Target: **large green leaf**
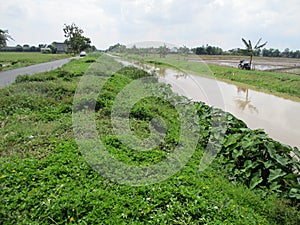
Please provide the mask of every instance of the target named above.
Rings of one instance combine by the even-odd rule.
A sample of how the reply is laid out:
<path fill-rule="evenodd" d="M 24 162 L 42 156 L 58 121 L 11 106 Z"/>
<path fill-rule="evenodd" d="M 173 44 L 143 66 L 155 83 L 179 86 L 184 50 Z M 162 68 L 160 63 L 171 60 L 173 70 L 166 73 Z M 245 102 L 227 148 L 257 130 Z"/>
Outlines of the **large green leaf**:
<path fill-rule="evenodd" d="M 254 163 L 250 160 L 246 160 L 244 164 L 245 171 L 246 170 L 250 168 L 254 167 L 253 164 Z"/>
<path fill-rule="evenodd" d="M 235 134 L 228 136 L 228 137 L 225 143 L 224 142 L 224 147 L 227 148 L 227 147 L 232 145 L 234 144 L 239 140 L 240 134 Z"/>
<path fill-rule="evenodd" d="M 232 155 L 233 158 L 236 159 L 240 156 L 243 155 L 243 150 L 242 149 L 240 150 L 234 149 Z"/>
<path fill-rule="evenodd" d="M 259 185 L 263 180 L 261 176 L 261 171 L 256 172 L 254 175 L 253 173 L 253 177 L 250 182 L 249 188 L 252 189 Z"/>
<path fill-rule="evenodd" d="M 272 181 L 280 177 L 284 177 L 282 176 L 286 175 L 286 172 L 285 172 L 280 169 L 276 169 L 274 170 L 270 169 L 269 172 L 270 170 L 270 174 L 268 178 L 268 182 L 272 183 Z"/>
<path fill-rule="evenodd" d="M 293 153 L 294 153 L 296 157 L 298 157 L 299 160 L 300 158 L 300 152 L 298 148 L 294 147 L 293 149 Z"/>
<path fill-rule="evenodd" d="M 243 171 L 252 170 L 256 168 L 256 167 L 260 165 L 259 162 L 254 161 L 254 162 L 250 160 L 246 160 L 244 164 L 244 168 Z"/>
<path fill-rule="evenodd" d="M 289 163 L 289 160 L 283 157 L 276 153 L 274 146 L 272 143 L 267 143 L 269 144 L 265 144 L 265 145 L 267 148 L 269 155 L 270 153 L 271 158 L 278 162 L 280 165 L 285 166 Z"/>
<path fill-rule="evenodd" d="M 290 163 L 289 160 L 277 154 L 276 156 L 275 154 L 275 159 L 280 165 L 285 166 L 286 166 Z"/>
<path fill-rule="evenodd" d="M 267 169 L 274 165 L 274 163 L 270 160 L 265 161 L 263 163 L 265 168 L 267 168 Z"/>
<path fill-rule="evenodd" d="M 295 188 L 292 188 L 289 193 L 289 197 L 298 199 L 299 201 L 300 199 L 300 190 Z"/>
<path fill-rule="evenodd" d="M 273 182 L 270 186 L 270 190 L 280 192 L 280 189 L 278 189 L 282 186 L 281 185 L 277 183 L 279 182 Z"/>

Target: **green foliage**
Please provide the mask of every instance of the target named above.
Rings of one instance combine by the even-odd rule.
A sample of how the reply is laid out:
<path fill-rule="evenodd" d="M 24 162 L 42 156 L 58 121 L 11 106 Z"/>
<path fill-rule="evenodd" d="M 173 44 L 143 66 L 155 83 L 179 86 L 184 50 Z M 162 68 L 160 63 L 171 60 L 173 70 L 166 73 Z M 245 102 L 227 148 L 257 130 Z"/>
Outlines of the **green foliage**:
<path fill-rule="evenodd" d="M 91 169 L 77 151 L 77 147 L 74 141 L 62 141 L 54 143 L 51 155 L 41 160 L 33 158 L 19 159 L 0 159 L 3 166 L 0 169 L 1 185 L 0 213 L 3 224 L 17 223 L 22 224 L 34 223 L 53 224 L 77 223 L 90 224 L 211 224 L 295 224 L 299 221 L 299 215 L 283 201 L 275 198 L 268 198 L 261 200 L 260 196 L 242 186 L 228 183 L 212 170 L 206 172 L 198 176 L 193 173 L 192 167 L 196 166 L 196 162 L 190 163 L 187 168 L 174 177 L 162 183 L 143 187 L 130 187 L 117 185 L 104 179 Z"/>
<path fill-rule="evenodd" d="M 9 35 L 8 30 L 4 30 L 0 29 L 0 50 L 1 48 L 6 46 L 6 42 L 9 40 L 13 40 L 13 38 Z"/>
<path fill-rule="evenodd" d="M 34 81 L 41 82 L 53 80 L 57 80 L 58 78 L 62 78 L 65 80 L 71 79 L 75 77 L 81 76 L 84 74 L 81 72 L 69 72 L 64 70 L 58 69 L 57 70 L 48 72 L 33 74 L 35 75 L 20 75 L 16 77 L 15 83 L 33 82 Z"/>
<path fill-rule="evenodd" d="M 48 45 L 48 49 L 49 47 L 51 49 L 51 53 L 54 54 L 58 53 L 57 52 L 57 47 L 56 47 L 53 45 Z"/>
<path fill-rule="evenodd" d="M 240 70 L 233 68 L 224 67 L 215 65 L 211 65 L 210 68 L 213 72 L 216 77 L 222 79 L 243 84 L 250 85 L 250 86 L 260 90 L 269 92 L 287 97 L 292 96 L 297 97 L 298 101 L 300 97 L 300 77 L 296 75 L 285 74 L 281 74 L 273 72 L 255 71 L 250 71 Z"/>
<path fill-rule="evenodd" d="M 262 130 L 252 130 L 248 128 L 244 122 L 237 119 L 230 114 L 218 110 L 212 109 L 202 104 L 197 104 L 198 112 L 201 119 L 200 123 L 203 130 L 201 132 L 204 137 L 204 143 L 207 143 L 210 136 L 212 120 L 216 114 L 225 114 L 227 130 L 225 137 L 217 137 L 221 142 L 223 138 L 222 150 L 219 153 L 219 162 L 225 169 L 230 180 L 242 182 L 247 185 L 250 189 L 259 188 L 264 188 L 272 192 L 275 192 L 298 203 L 300 202 L 299 187 L 300 174 L 296 171 L 300 171 L 300 162 L 295 158 L 300 156 L 300 151 L 296 148 L 289 147 L 273 140 Z M 297 154 L 292 158 L 291 153 Z"/>
<path fill-rule="evenodd" d="M 91 42 L 90 38 L 85 37 L 81 34 L 83 34 L 83 30 L 76 26 L 77 25 L 73 23 L 70 25 L 66 25 L 65 23 L 65 27 L 63 29 L 65 35 L 64 35 L 66 39 L 65 42 L 67 45 L 70 53 L 74 53 L 75 54 L 87 49 L 91 47 L 91 45 L 90 47 Z"/>
<path fill-rule="evenodd" d="M 259 39 L 257 43 L 253 48 L 252 45 L 252 44 L 250 40 L 247 42 L 243 37 L 242 40 L 245 45 L 246 49 L 243 50 L 243 52 L 248 53 L 246 54 L 250 55 L 250 68 L 251 68 L 253 56 L 256 55 L 257 50 L 258 51 L 268 43 L 266 42 L 262 44 L 260 44 L 262 38 Z"/>
<path fill-rule="evenodd" d="M 169 50 L 166 45 L 165 43 L 162 47 L 161 45 L 158 50 L 160 57 L 166 57 L 167 53 L 168 55 Z"/>
<path fill-rule="evenodd" d="M 197 55 L 219 55 L 223 54 L 223 52 L 222 48 L 213 46 L 204 46 L 200 47 L 197 47 L 191 50 Z"/>
<path fill-rule="evenodd" d="M 231 159 L 226 170 L 217 159 L 205 172 L 199 172 L 199 163 L 213 130 L 211 125 L 222 111 L 211 108 L 203 103 L 195 103 L 200 122 L 199 143 L 190 161 L 174 176 L 160 183 L 147 186 L 135 187 L 120 185 L 103 178 L 86 163 L 75 142 L 72 129 L 72 117 L 73 97 L 80 77 L 94 59 L 98 64 L 97 55 L 89 58 L 72 61 L 61 69 L 20 79 L 17 83 L 0 90 L 0 165 L 0 218 L 2 224 L 187 224 L 300 224 L 300 214 L 298 208 L 285 198 L 279 198 L 270 191 L 251 190 L 240 182 L 231 182 L 228 178 L 230 165 L 234 167 L 238 166 L 246 172 L 241 172 L 237 176 L 246 177 L 245 173 L 249 171 L 254 174 L 250 167 L 255 168 L 255 161 L 248 162 L 253 157 L 258 160 L 261 155 L 259 148 L 271 159 L 260 167 L 269 169 L 270 174 L 264 181 L 271 183 L 276 182 L 281 185 L 279 189 L 285 194 L 288 189 L 290 197 L 295 199 L 298 194 L 296 186 L 292 189 L 294 177 L 290 177 L 290 158 L 286 156 L 288 148 L 269 139 L 262 131 L 250 131 L 243 122 L 236 119 L 231 114 L 226 114 L 228 131 L 223 142 L 222 160 Z M 133 151 L 121 143 L 116 137 L 112 129 L 110 118 L 110 112 L 116 96 L 124 87 L 135 79 L 151 75 L 133 68 L 124 68 L 106 80 L 97 100 L 97 107 L 95 118 L 99 136 L 106 146 L 108 151 L 121 161 L 135 165 L 150 165 L 164 159 L 178 142 L 180 119 L 173 105 L 180 104 L 182 98 L 174 95 L 168 86 L 160 84 L 153 88 L 152 92 L 161 91 L 171 102 L 158 98 L 145 98 L 135 104 L 130 113 L 130 126 L 135 135 L 144 138 L 150 133 L 149 123 L 153 117 L 160 116 L 167 125 L 156 128 L 166 132 L 166 138 L 155 150 Z M 105 65 L 107 59 L 110 65 L 109 59 L 100 57 Z M 215 134 L 214 138 L 222 138 Z M 259 181 L 253 180 L 253 185 Z"/>
<path fill-rule="evenodd" d="M 295 195 L 294 190 L 300 188 L 298 180 L 300 176 L 296 171 L 299 171 L 300 167 L 300 162 L 291 156 L 292 151 L 299 155 L 299 149 L 283 145 L 271 139 L 262 130 L 255 130 L 253 131 L 245 127 L 237 128 L 235 127 L 232 133 L 232 127 L 229 131 L 229 134 L 224 144 L 224 148 L 221 152 L 220 161 L 225 167 L 230 177 L 244 183 L 251 188 L 264 187 L 273 192 L 282 193 L 283 196 L 293 198 L 300 200 L 299 196 Z M 232 116 L 231 120 L 235 119 Z"/>

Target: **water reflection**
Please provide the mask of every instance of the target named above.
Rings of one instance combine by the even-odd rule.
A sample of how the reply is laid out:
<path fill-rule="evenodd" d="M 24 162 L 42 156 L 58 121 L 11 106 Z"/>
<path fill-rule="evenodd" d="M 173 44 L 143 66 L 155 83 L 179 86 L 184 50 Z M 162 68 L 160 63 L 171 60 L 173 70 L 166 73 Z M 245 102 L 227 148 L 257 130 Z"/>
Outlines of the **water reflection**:
<path fill-rule="evenodd" d="M 180 71 L 175 75 L 176 79 L 178 79 L 182 78 L 186 79 L 188 75 L 187 73 L 181 72 Z"/>
<path fill-rule="evenodd" d="M 292 146 L 300 147 L 300 121 L 299 117 L 300 107 L 300 103 L 278 97 L 249 89 L 238 87 L 235 85 L 189 74 L 184 74 L 173 70 L 167 69 L 160 80 L 161 81 L 172 85 L 173 90 L 179 94 L 187 96 L 191 100 L 206 102 L 208 105 L 219 108 L 223 110 L 231 113 L 243 121 L 252 129 L 264 129 L 273 139 Z M 215 94 L 220 91 L 223 94 Z"/>
<path fill-rule="evenodd" d="M 166 72 L 166 68 L 157 68 L 156 73 L 157 71 L 157 74 L 163 77 L 165 77 L 167 73 Z"/>
<path fill-rule="evenodd" d="M 259 113 L 258 109 L 252 104 L 251 103 L 251 99 L 249 97 L 249 90 L 250 89 L 246 88 L 237 87 L 237 92 L 238 94 L 245 93 L 245 98 L 240 98 L 235 100 L 239 109 L 241 109 L 243 112 L 247 107 L 252 113 L 254 112 Z"/>

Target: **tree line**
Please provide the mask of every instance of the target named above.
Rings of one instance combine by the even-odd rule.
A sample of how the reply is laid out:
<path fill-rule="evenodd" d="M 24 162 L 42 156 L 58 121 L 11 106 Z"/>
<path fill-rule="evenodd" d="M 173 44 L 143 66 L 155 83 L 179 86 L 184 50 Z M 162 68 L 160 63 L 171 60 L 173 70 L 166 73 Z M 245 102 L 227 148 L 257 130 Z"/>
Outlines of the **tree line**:
<path fill-rule="evenodd" d="M 127 52 L 125 53 L 144 54 L 159 53 L 162 57 L 169 53 L 176 53 L 186 55 L 192 52 L 198 55 L 241 55 L 246 56 L 250 54 L 252 56 L 277 57 L 296 58 L 300 58 L 300 50 L 293 51 L 288 48 L 281 52 L 280 50 L 271 48 L 269 49 L 265 48 L 261 49 L 262 46 L 256 46 L 260 48 L 256 48 L 252 49 L 251 42 L 243 40 L 244 44 L 246 45 L 246 49 L 237 48 L 226 51 L 219 47 L 208 45 L 204 46 L 204 45 L 190 49 L 185 46 L 179 48 L 171 49 L 168 48 L 164 45 L 157 49 L 153 48 L 138 48 L 135 46 L 129 49 L 125 45 L 117 44 L 109 47 L 108 51 L 114 51 L 122 53 Z M 73 53 L 75 54 L 88 49 L 92 51 L 96 50 L 95 46 L 91 46 L 91 42 L 90 38 L 83 36 L 84 31 L 73 23 L 70 25 L 65 24 L 65 27 L 63 28 L 65 40 L 64 42 L 67 46 L 67 53 Z M 38 47 L 34 46 L 24 45 L 18 45 L 14 47 L 8 47 L 6 44 L 8 40 L 14 40 L 9 34 L 7 30 L 0 29 L 0 51 L 17 52 L 39 52 L 44 47 L 50 48 L 52 53 L 56 53 L 55 46 L 49 45 L 39 45 Z"/>
<path fill-rule="evenodd" d="M 249 40 L 247 43 L 246 49 L 238 48 L 233 49 L 226 51 L 219 47 L 208 45 L 204 45 L 197 47 L 191 49 L 185 46 L 177 48 L 175 47 L 176 51 L 171 51 L 173 50 L 164 46 L 159 47 L 161 48 L 152 48 L 154 47 L 146 48 L 138 48 L 134 45 L 133 47 L 129 48 L 122 44 L 118 43 L 109 47 L 106 51 L 111 51 L 120 53 L 135 54 L 145 55 L 150 54 L 168 54 L 172 53 L 185 54 L 193 53 L 197 55 L 228 55 L 245 56 L 249 56 L 249 50 L 252 56 L 276 57 L 295 58 L 300 58 L 300 50 L 293 51 L 287 48 L 281 52 L 280 50 L 272 48 L 268 49 L 266 48 L 262 48 L 266 43 L 262 44 L 263 46 L 255 46 L 261 48 L 255 48 L 250 51 Z"/>
<path fill-rule="evenodd" d="M 269 49 L 265 48 L 254 52 L 254 56 L 273 57 L 293 58 L 300 58 L 300 50 L 296 50 L 294 51 L 287 48 L 283 51 L 281 51 L 278 49 L 271 48 Z M 229 54 L 232 55 L 246 55 L 243 53 L 243 49 L 237 48 L 238 49 L 233 49 L 228 51 Z"/>
<path fill-rule="evenodd" d="M 63 28 L 65 40 L 64 43 L 65 43 L 67 47 L 66 49 L 66 53 L 75 54 L 79 53 L 79 52 L 87 50 L 93 51 L 97 50 L 95 46 L 91 46 L 91 42 L 90 38 L 83 36 L 84 31 L 73 23 L 70 25 L 65 24 L 64 28 Z M 11 40 L 15 40 L 9 35 L 8 30 L 4 30 L 0 29 L 0 51 L 13 52 L 37 52 L 42 51 L 42 53 L 46 47 L 47 49 L 47 53 L 56 53 L 57 49 L 55 45 L 50 45 L 40 44 L 38 47 L 34 46 L 30 46 L 26 44 L 22 46 L 18 45 L 14 47 L 8 47 L 7 45 L 7 41 Z"/>
<path fill-rule="evenodd" d="M 19 45 L 13 46 L 6 46 L 1 48 L 0 51 L 3 52 L 41 52 L 41 49 L 45 48 L 49 48 L 51 51 L 51 53 L 55 54 L 57 50 L 55 46 L 51 45 L 44 44 L 40 44 L 37 46 L 30 46 L 27 44 L 22 45 L 24 46 Z"/>
<path fill-rule="evenodd" d="M 192 50 L 195 54 L 200 55 L 231 55 L 244 56 L 248 56 L 249 54 L 244 50 L 246 49 L 237 48 L 226 51 L 219 47 L 212 46 L 206 45 L 208 46 L 204 46 L 193 48 Z M 254 50 L 253 55 L 253 56 L 274 57 L 295 58 L 300 58 L 300 50 L 296 50 L 294 51 L 287 48 L 283 51 L 281 51 L 278 49 L 271 48 L 267 49 L 268 48 L 264 48 L 262 49 Z"/>
<path fill-rule="evenodd" d="M 191 50 L 197 55 L 221 55 L 225 54 L 225 53 L 222 48 L 208 45 L 204 46 L 203 44 L 203 46 L 194 48 Z"/>

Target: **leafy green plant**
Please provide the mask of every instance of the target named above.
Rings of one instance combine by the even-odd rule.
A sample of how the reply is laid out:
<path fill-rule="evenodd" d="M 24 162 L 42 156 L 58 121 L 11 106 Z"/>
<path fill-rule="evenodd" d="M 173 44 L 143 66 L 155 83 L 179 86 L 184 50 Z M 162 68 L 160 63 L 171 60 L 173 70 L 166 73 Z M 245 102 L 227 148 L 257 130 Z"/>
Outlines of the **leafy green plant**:
<path fill-rule="evenodd" d="M 297 172 L 300 168 L 300 162 L 291 156 L 292 151 L 299 157 L 300 153 L 298 149 L 283 145 L 269 138 L 267 134 L 261 130 L 250 130 L 248 127 L 234 128 L 229 129 L 229 135 L 224 143 L 221 155 L 221 160 L 231 176 L 244 183 L 252 189 L 259 187 L 266 187 L 271 191 L 280 193 L 284 196 L 299 200 L 300 200 L 300 194 L 295 190 L 299 190 L 299 184 L 298 180 L 300 176 Z M 235 120 L 231 115 L 230 118 L 232 127 L 232 120 Z M 235 133 L 230 133 L 233 129 Z"/>

